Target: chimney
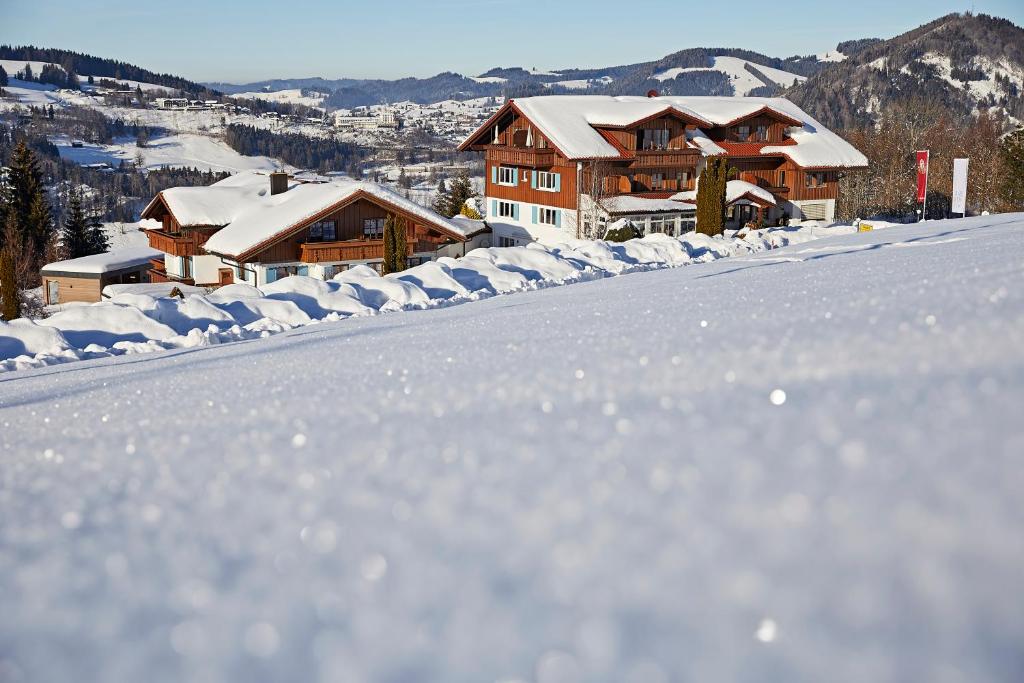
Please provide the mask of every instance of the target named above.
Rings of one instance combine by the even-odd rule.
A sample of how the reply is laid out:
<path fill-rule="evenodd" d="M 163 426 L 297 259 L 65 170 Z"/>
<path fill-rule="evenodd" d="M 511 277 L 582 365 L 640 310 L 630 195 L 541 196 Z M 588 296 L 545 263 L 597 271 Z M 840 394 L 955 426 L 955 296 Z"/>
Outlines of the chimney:
<path fill-rule="evenodd" d="M 270 194 L 273 195 L 279 194 L 288 190 L 288 174 L 280 171 L 275 171 L 270 173 Z"/>
<path fill-rule="evenodd" d="M 650 98 L 655 98 L 659 96 L 659 92 L 656 90 L 652 89 L 647 92 L 647 97 Z"/>

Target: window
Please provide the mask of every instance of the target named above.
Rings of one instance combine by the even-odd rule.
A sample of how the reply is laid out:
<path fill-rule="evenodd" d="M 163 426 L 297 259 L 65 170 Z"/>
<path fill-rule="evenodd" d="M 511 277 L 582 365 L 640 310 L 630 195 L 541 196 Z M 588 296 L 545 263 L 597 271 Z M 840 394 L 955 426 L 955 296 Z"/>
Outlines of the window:
<path fill-rule="evenodd" d="M 313 242 L 324 241 L 334 241 L 336 238 L 336 222 L 333 220 L 322 220 L 314 223 L 310 226 L 309 241 Z"/>
<path fill-rule="evenodd" d="M 385 219 L 383 218 L 370 218 L 363 221 L 363 231 L 365 239 L 382 239 L 383 235 Z"/>
<path fill-rule="evenodd" d="M 827 177 L 825 172 L 814 172 L 806 174 L 806 186 L 809 188 L 815 188 L 824 186 L 826 182 Z"/>
<path fill-rule="evenodd" d="M 515 240 L 507 237 L 498 237 L 498 247 L 513 247 L 517 244 Z"/>
<path fill-rule="evenodd" d="M 541 171 L 537 173 L 537 188 L 546 191 L 557 191 L 559 184 L 559 175 L 555 173 Z"/>
<path fill-rule="evenodd" d="M 556 225 L 557 221 L 557 215 L 555 209 L 540 207 L 538 209 L 538 222 L 543 224 L 552 225 Z"/>
<path fill-rule="evenodd" d="M 737 126 L 736 130 L 737 134 L 737 138 L 742 141 L 748 140 L 750 133 L 750 125 L 743 125 L 741 126 Z"/>
<path fill-rule="evenodd" d="M 756 140 L 763 142 L 768 140 L 768 129 L 767 125 L 758 125 L 756 128 Z"/>
<path fill-rule="evenodd" d="M 510 217 L 514 218 L 515 214 L 515 208 L 513 202 L 497 201 L 498 210 L 497 215 L 500 217 Z"/>
<path fill-rule="evenodd" d="M 651 173 L 651 190 L 660 190 L 664 189 L 664 173 Z"/>
<path fill-rule="evenodd" d="M 779 176 L 778 187 L 786 187 L 786 172 L 783 170 L 779 172 Z"/>
<path fill-rule="evenodd" d="M 517 184 L 516 169 L 511 167 L 498 167 L 497 182 L 501 185 L 514 186 Z"/>
<path fill-rule="evenodd" d="M 638 149 L 645 150 L 663 150 L 668 148 L 670 133 L 669 129 L 639 129 Z"/>
<path fill-rule="evenodd" d="M 649 233 L 660 233 L 664 232 L 665 224 L 665 218 L 661 216 L 652 216 L 650 220 L 650 226 Z"/>
<path fill-rule="evenodd" d="M 688 186 L 690 178 L 690 171 L 678 171 L 676 175 L 677 185 L 676 189 L 681 190 L 685 189 Z"/>

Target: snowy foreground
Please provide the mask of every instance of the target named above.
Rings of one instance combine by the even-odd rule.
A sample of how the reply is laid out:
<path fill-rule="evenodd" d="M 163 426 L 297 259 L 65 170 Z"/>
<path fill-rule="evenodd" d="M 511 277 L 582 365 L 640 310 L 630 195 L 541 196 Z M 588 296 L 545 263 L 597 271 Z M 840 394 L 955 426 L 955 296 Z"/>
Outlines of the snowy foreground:
<path fill-rule="evenodd" d="M 383 278 L 368 266 L 355 266 L 326 282 L 316 278 L 295 275 L 258 288 L 244 284 L 225 286 L 207 295 L 199 293 L 181 299 L 125 292 L 110 294 L 124 287 L 114 286 L 103 291 L 112 298 L 93 304 L 68 304 L 46 319 L 0 322 L 0 372 L 31 368 L 105 356 L 153 352 L 173 348 L 188 348 L 263 337 L 301 326 L 337 321 L 346 318 L 457 305 L 485 298 L 654 269 L 682 266 L 757 252 L 855 230 L 850 226 L 818 227 L 811 225 L 750 231 L 728 239 L 689 233 L 677 239 L 658 234 L 620 244 L 585 240 L 548 248 L 535 243 L 525 247 L 476 249 L 460 259 L 441 258 Z M 100 262 L 120 256 L 113 253 L 96 257 Z"/>
<path fill-rule="evenodd" d="M 642 272 L 444 307 L 307 325 L 263 339 L 77 362 L 0 375 L 0 681 L 611 681 L 993 681 L 1019 678 L 1024 622 L 1019 597 L 1024 589 L 1024 422 L 1024 215 L 929 223 L 837 237 L 688 267 Z"/>

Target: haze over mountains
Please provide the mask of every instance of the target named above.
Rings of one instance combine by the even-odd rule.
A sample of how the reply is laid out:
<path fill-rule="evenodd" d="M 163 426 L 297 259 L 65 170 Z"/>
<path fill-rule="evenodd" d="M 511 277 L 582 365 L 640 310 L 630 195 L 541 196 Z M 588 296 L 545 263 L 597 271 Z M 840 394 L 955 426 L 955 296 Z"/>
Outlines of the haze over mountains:
<path fill-rule="evenodd" d="M 499 66 L 474 77 L 446 71 L 430 78 L 374 79 L 277 78 L 242 84 L 216 82 L 199 84 L 166 74 L 158 74 L 121 62 L 52 49 L 0 47 L 0 58 L 48 61 L 86 73 L 164 84 L 198 93 L 214 91 L 230 94 L 300 89 L 324 94 L 315 98 L 327 110 L 408 101 L 421 104 L 486 97 L 520 97 L 544 94 L 575 94 L 642 95 L 653 89 L 665 95 L 785 95 L 827 125 L 838 128 L 864 124 L 889 103 L 917 98 L 940 102 L 964 116 L 980 108 L 1001 108 L 1018 122 L 1024 118 L 1024 30 L 1010 21 L 985 15 L 950 14 L 891 39 L 857 38 L 838 44 L 836 49 L 821 55 L 775 58 L 749 50 L 725 47 L 684 49 L 653 61 L 625 65 L 540 71 L 517 66 Z"/>
<path fill-rule="evenodd" d="M 474 77 L 448 72 L 424 79 L 410 78 L 391 80 L 300 78 L 268 80 L 245 84 L 207 83 L 209 87 L 228 93 L 295 88 L 314 89 L 328 94 L 326 105 L 346 108 L 406 100 L 424 102 L 494 96 L 518 97 L 542 94 L 643 94 L 652 89 L 670 95 L 781 95 L 791 98 L 826 124 L 839 127 L 865 123 L 885 102 L 918 97 L 936 99 L 965 114 L 980 107 L 1001 107 L 1017 119 L 1024 119 L 1024 31 L 1010 21 L 985 15 L 950 14 L 892 39 L 860 38 L 840 43 L 835 50 L 821 55 L 775 58 L 748 50 L 733 48 L 691 48 L 643 63 L 595 68 L 569 68 L 542 72 L 521 67 L 497 67 Z"/>

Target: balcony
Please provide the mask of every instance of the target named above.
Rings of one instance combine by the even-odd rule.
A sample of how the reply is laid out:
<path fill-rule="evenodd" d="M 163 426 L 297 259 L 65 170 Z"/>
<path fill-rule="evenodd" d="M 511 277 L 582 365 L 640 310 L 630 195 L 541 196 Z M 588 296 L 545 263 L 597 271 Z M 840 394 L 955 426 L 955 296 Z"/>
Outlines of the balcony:
<path fill-rule="evenodd" d="M 671 149 L 657 150 L 650 149 L 646 150 L 637 150 L 635 154 L 635 160 L 632 164 L 632 168 L 659 167 L 673 167 L 677 166 L 692 167 L 696 165 L 700 157 L 700 151 L 692 149 Z"/>
<path fill-rule="evenodd" d="M 150 247 L 152 248 L 174 256 L 186 257 L 195 256 L 197 253 L 196 241 L 191 237 L 178 234 L 174 234 L 160 230 L 147 230 L 146 233 L 148 237 Z"/>
<path fill-rule="evenodd" d="M 307 263 L 312 263 L 369 260 L 383 260 L 384 252 L 383 240 L 349 240 L 347 241 L 319 242 L 309 242 L 301 244 L 301 252 L 300 261 Z M 406 250 L 410 256 L 413 252 L 413 243 L 409 243 Z"/>
<path fill-rule="evenodd" d="M 545 167 L 553 165 L 555 161 L 555 154 L 553 149 L 539 149 L 528 147 L 517 147 L 493 146 L 487 148 L 487 158 L 491 161 L 498 164 L 527 167 Z"/>

